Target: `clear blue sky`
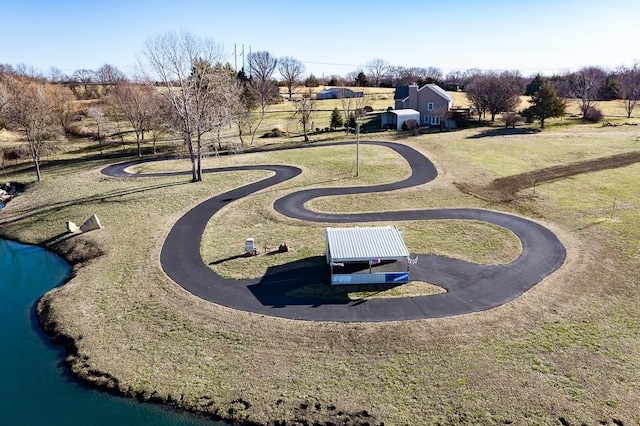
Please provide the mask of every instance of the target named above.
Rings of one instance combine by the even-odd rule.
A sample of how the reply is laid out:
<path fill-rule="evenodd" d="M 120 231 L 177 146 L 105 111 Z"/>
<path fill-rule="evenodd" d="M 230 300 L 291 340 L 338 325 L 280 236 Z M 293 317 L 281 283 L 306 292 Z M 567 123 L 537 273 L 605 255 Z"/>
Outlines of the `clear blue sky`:
<path fill-rule="evenodd" d="M 83 0 L 5 0 L 2 5 L 2 24 L 0 28 L 0 63 L 18 64 L 23 63 L 37 68 L 47 75 L 52 65 L 69 74 L 79 68 L 96 69 L 107 62 L 132 75 L 147 38 L 170 31 L 187 31 L 199 36 L 213 39 L 224 47 L 229 62 L 234 65 L 234 42 L 239 54 L 243 44 L 246 51 L 266 50 L 276 56 L 291 56 L 303 62 L 307 72 L 318 76 L 335 74 L 344 75 L 359 68 L 372 59 L 381 58 L 393 65 L 441 68 L 445 72 L 472 68 L 521 70 L 525 75 L 571 70 L 592 64 L 612 69 L 620 65 L 630 65 L 640 58 L 638 22 L 640 2 L 636 0 L 540 0 L 536 1 L 502 0 L 385 0 L 350 1 L 259 0 L 219 1 L 215 0 Z"/>

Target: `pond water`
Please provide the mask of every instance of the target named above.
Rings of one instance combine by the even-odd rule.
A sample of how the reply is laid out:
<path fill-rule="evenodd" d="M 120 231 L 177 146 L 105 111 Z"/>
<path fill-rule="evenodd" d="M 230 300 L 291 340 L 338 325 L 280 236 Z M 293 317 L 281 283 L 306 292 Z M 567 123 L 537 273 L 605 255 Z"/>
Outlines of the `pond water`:
<path fill-rule="evenodd" d="M 35 304 L 44 293 L 64 282 L 71 268 L 58 256 L 41 248 L 0 239 L 0 422 L 4 425 L 34 425 L 38 424 L 57 425 L 83 424 L 104 425 L 226 425 L 188 414 L 174 411 L 155 404 L 142 403 L 130 398 L 119 397 L 87 387 L 74 379 L 64 364 L 65 351 L 60 347 L 49 343 L 49 339 L 40 329 L 35 316 Z"/>

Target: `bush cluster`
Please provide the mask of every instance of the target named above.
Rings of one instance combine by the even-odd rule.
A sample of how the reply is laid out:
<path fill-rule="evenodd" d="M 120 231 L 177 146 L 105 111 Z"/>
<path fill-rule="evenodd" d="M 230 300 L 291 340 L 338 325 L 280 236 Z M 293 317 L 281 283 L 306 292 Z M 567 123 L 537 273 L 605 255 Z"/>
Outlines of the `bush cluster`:
<path fill-rule="evenodd" d="M 586 111 L 584 117 L 585 121 L 588 121 L 594 123 L 600 122 L 603 118 L 603 113 L 598 109 L 592 106 L 589 106 Z"/>

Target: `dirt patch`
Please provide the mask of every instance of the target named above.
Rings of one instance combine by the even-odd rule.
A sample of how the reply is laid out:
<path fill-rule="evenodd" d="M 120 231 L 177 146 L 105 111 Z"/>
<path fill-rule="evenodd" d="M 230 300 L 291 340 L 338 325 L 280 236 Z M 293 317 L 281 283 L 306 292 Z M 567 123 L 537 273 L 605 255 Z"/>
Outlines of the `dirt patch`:
<path fill-rule="evenodd" d="M 502 202 L 509 202 L 514 200 L 519 190 L 532 187 L 538 184 L 581 174 L 586 173 L 622 167 L 640 162 L 640 151 L 635 152 L 626 153 L 563 165 L 549 167 L 509 176 L 496 179 L 486 186 L 479 186 L 467 183 L 456 183 L 457 187 L 464 192 L 484 200 Z"/>

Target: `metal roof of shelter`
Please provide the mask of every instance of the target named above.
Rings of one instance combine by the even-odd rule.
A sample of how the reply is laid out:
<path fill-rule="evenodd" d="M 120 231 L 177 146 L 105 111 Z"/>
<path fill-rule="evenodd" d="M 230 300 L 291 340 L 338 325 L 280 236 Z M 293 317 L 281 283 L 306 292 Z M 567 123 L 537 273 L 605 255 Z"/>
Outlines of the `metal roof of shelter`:
<path fill-rule="evenodd" d="M 393 110 L 389 110 L 388 112 L 392 113 L 399 117 L 416 116 L 417 114 L 418 118 L 420 116 L 420 112 L 416 110 L 412 109 L 397 109 Z"/>
<path fill-rule="evenodd" d="M 397 228 L 390 226 L 382 227 L 363 227 L 341 228 L 326 228 L 327 262 L 354 262 L 374 260 L 392 260 L 406 258 L 410 255 L 400 232 Z"/>

